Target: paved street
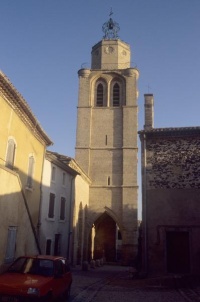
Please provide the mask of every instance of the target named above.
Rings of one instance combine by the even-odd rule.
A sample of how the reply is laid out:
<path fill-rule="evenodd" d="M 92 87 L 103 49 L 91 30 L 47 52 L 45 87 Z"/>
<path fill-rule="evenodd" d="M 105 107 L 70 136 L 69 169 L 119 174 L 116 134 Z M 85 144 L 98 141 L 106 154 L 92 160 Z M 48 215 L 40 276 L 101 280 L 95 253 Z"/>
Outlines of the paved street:
<path fill-rule="evenodd" d="M 177 282 L 178 278 L 164 277 L 160 278 L 138 279 L 131 279 L 129 272 L 127 267 L 113 266 L 103 266 L 94 269 L 90 269 L 87 271 L 82 271 L 80 267 L 72 269 L 73 277 L 73 284 L 71 292 L 70 302 L 103 302 L 111 301 L 118 302 L 124 301 L 129 302 L 184 302 L 200 301 L 200 287 L 196 284 L 194 288 L 182 286 L 184 284 Z"/>

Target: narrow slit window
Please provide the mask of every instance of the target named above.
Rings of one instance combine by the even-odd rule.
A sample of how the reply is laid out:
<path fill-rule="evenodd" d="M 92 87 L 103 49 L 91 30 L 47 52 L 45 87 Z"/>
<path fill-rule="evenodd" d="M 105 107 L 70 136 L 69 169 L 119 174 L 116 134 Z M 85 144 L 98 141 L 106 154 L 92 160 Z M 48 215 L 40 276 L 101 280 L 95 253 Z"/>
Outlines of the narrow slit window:
<path fill-rule="evenodd" d="M 120 105 L 120 87 L 118 83 L 115 83 L 113 87 L 113 106 L 116 107 Z"/>
<path fill-rule="evenodd" d="M 108 186 L 110 186 L 110 177 L 109 175 L 107 180 Z"/>

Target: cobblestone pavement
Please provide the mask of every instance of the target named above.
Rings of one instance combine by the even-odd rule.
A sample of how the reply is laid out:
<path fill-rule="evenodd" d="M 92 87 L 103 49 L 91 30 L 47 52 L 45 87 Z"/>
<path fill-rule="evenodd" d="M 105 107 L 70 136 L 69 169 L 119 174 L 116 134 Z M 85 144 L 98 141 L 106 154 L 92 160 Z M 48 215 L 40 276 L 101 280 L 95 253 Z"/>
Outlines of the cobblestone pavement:
<path fill-rule="evenodd" d="M 170 277 L 166 276 L 161 278 L 136 279 L 132 279 L 130 275 L 127 267 L 113 266 L 107 266 L 106 265 L 94 269 L 90 269 L 87 271 L 82 271 L 80 267 L 72 269 L 73 279 L 73 283 L 71 291 L 71 296 L 69 300 L 71 302 L 112 302 L 112 301 L 116 302 L 120 301 L 131 302 L 186 302 L 184 301 L 193 302 L 200 301 L 200 292 L 199 279 L 194 282 L 190 279 L 184 279 L 184 283 L 180 277 Z"/>

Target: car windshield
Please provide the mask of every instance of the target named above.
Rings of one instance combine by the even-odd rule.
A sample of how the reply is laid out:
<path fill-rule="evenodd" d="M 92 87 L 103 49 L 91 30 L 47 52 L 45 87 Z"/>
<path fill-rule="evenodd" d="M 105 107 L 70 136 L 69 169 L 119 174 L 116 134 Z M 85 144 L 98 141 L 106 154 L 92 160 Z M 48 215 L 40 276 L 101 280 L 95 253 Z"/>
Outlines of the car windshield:
<path fill-rule="evenodd" d="M 10 272 L 15 272 L 19 273 L 30 274 L 46 276 L 53 276 L 54 271 L 53 266 L 53 261 L 51 260 L 46 259 L 30 258 L 20 257 L 22 258 L 19 258 L 12 264 L 8 270 Z"/>

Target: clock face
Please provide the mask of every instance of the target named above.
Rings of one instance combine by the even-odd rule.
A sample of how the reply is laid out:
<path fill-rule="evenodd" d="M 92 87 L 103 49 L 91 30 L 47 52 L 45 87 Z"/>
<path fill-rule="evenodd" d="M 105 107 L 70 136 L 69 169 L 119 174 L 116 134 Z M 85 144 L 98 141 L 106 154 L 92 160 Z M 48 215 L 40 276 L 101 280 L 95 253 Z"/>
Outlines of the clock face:
<path fill-rule="evenodd" d="M 105 53 L 109 54 L 114 52 L 114 48 L 110 46 L 106 46 L 108 47 L 105 47 Z"/>

